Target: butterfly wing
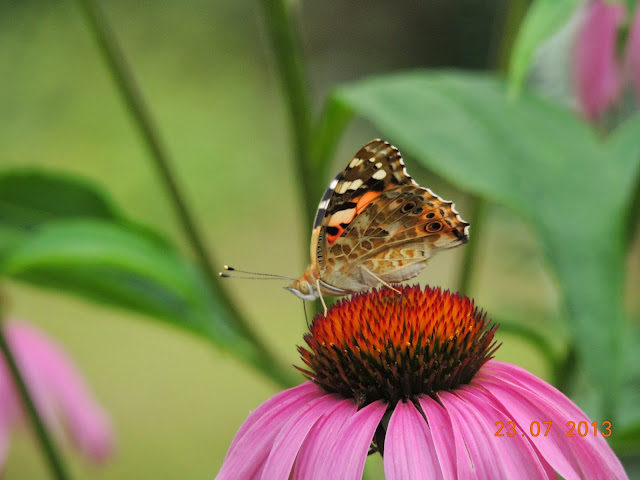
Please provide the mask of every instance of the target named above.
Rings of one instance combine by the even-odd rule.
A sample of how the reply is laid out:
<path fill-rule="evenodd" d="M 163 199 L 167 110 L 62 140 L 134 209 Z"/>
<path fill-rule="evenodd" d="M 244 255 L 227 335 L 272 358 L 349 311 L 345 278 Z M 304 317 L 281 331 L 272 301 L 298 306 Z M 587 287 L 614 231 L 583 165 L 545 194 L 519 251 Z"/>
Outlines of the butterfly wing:
<path fill-rule="evenodd" d="M 461 245 L 468 240 L 468 224 L 461 219 L 451 202 L 446 202 L 429 190 L 418 186 L 409 185 L 386 190 L 378 197 L 359 215 L 354 219 L 346 230 L 329 249 L 329 257 L 334 259 L 335 277 L 325 279 L 329 283 L 336 281 L 340 284 L 339 278 L 349 278 L 359 281 L 363 279 L 370 286 L 377 284 L 380 279 L 386 282 L 398 282 L 414 277 L 423 269 L 430 257 L 440 250 Z"/>
<path fill-rule="evenodd" d="M 452 203 L 445 201 L 428 189 L 420 187 L 408 174 L 399 151 L 384 140 L 373 140 L 359 150 L 344 171 L 333 180 L 322 199 L 316 216 L 311 255 L 323 284 L 346 291 L 359 291 L 377 283 L 381 279 L 387 282 L 401 281 L 417 275 L 431 255 L 440 249 L 453 247 L 468 241 L 468 224 L 459 217 Z M 373 277 L 363 278 L 363 271 L 372 273 Z"/>
<path fill-rule="evenodd" d="M 325 259 L 328 247 L 334 243 L 345 231 L 356 216 L 365 210 L 367 206 L 386 190 L 395 186 L 416 184 L 406 172 L 400 152 L 386 141 L 375 139 L 364 146 L 356 153 L 344 170 L 335 177 L 325 192 L 318 207 L 313 227 L 311 249 L 312 270 L 323 271 L 326 267 Z"/>

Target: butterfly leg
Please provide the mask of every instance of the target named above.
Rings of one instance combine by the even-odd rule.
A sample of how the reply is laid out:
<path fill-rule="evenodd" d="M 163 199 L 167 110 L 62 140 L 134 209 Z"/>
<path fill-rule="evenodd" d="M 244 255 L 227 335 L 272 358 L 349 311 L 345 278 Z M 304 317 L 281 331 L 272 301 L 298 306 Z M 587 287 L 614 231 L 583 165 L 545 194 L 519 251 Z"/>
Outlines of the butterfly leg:
<path fill-rule="evenodd" d="M 401 292 L 397 289 L 376 275 L 363 265 L 360 268 L 368 274 L 370 275 L 377 280 L 382 284 L 393 290 L 399 294 L 401 294 Z"/>
<path fill-rule="evenodd" d="M 325 302 L 320 289 L 320 282 L 319 278 L 317 279 L 316 280 L 316 285 L 319 297 L 324 308 L 324 314 L 326 317 L 328 310 Z"/>

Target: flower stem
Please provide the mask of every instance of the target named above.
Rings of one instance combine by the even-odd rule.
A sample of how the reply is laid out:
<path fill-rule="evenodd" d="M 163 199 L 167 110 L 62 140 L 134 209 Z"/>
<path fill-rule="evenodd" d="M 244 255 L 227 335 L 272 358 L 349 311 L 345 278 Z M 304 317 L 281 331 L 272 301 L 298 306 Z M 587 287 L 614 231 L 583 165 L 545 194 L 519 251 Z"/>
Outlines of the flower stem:
<path fill-rule="evenodd" d="M 493 320 L 500 325 L 498 332 L 503 333 L 510 334 L 526 341 L 537 350 L 546 362 L 549 370 L 554 380 L 558 380 L 558 370 L 561 362 L 551 345 L 543 335 L 535 329 L 523 324 L 507 321 L 494 319 Z"/>
<path fill-rule="evenodd" d="M 632 196 L 628 218 L 627 222 L 626 243 L 627 250 L 633 247 L 633 243 L 640 224 L 640 170 L 637 175 L 634 191 Z"/>
<path fill-rule="evenodd" d="M 274 56 L 275 63 L 282 85 L 289 115 L 294 149 L 293 161 L 304 206 L 304 220 L 310 232 L 318 200 L 313 183 L 315 172 L 311 164 L 311 157 L 310 146 L 312 117 L 308 84 L 304 69 L 299 39 L 292 16 L 291 6 L 296 3 L 282 0 L 261 0 L 268 34 Z"/>
<path fill-rule="evenodd" d="M 2 313 L 0 309 L 0 350 L 5 359 L 11 375 L 17 388 L 23 404 L 26 408 L 27 414 L 48 464 L 54 478 L 61 480 L 67 480 L 71 478 L 65 465 L 63 459 L 54 442 L 48 432 L 36 408 L 16 361 L 5 337 L 2 319 Z"/>
<path fill-rule="evenodd" d="M 87 22 L 127 108 L 132 116 L 150 153 L 150 157 L 156 168 L 172 201 L 183 230 L 214 293 L 232 317 L 235 325 L 248 340 L 250 340 L 264 359 L 264 363 L 274 366 L 278 364 L 266 347 L 253 331 L 234 303 L 221 287 L 219 277 L 212 265 L 216 263 L 206 249 L 198 228 L 172 170 L 170 158 L 162 142 L 131 69 L 127 63 L 123 52 L 102 10 L 94 0 L 78 0 Z M 273 372 L 271 378 L 280 383 L 287 375 Z M 272 370 L 262 368 L 263 373 Z"/>
<path fill-rule="evenodd" d="M 557 365 L 554 374 L 554 379 L 553 384 L 560 390 L 565 393 L 569 392 L 575 379 L 578 367 L 577 350 L 574 345 L 570 345 L 564 357 Z"/>
<path fill-rule="evenodd" d="M 470 224 L 471 239 L 465 247 L 462 267 L 459 282 L 459 291 L 465 295 L 470 296 L 471 281 L 480 242 L 483 237 L 485 224 L 487 201 L 477 196 L 471 196 L 472 203 L 468 220 Z"/>

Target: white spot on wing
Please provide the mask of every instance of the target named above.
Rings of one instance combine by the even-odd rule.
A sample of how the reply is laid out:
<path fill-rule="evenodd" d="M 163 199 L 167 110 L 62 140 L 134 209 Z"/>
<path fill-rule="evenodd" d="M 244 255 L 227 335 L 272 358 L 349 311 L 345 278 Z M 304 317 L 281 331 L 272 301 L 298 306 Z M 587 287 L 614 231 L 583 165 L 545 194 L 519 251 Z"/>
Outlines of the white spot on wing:
<path fill-rule="evenodd" d="M 343 194 L 344 193 L 349 189 L 352 182 L 343 182 L 337 187 L 335 191 L 339 194 Z"/>
<path fill-rule="evenodd" d="M 382 162 L 379 162 L 375 164 L 375 167 L 379 169 L 380 168 L 382 167 Z"/>
<path fill-rule="evenodd" d="M 337 178 L 334 178 L 331 182 L 329 186 L 330 189 L 335 189 L 336 186 L 338 182 Z"/>
<path fill-rule="evenodd" d="M 360 166 L 364 161 L 363 159 L 357 158 L 353 158 L 350 163 L 349 166 L 350 168 L 354 168 Z"/>
<path fill-rule="evenodd" d="M 364 182 L 360 179 L 357 179 L 352 182 L 350 182 L 350 184 L 348 188 L 351 190 L 357 190 L 363 183 Z"/>
<path fill-rule="evenodd" d="M 377 170 L 371 177 L 377 180 L 381 180 L 386 177 L 386 172 L 383 170 Z"/>

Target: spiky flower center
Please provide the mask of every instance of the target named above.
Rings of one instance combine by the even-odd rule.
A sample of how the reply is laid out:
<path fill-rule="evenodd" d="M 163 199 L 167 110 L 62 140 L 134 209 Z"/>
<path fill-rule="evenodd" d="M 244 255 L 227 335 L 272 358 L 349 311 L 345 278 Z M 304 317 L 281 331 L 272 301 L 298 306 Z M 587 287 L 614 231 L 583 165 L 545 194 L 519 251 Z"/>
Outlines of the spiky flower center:
<path fill-rule="evenodd" d="M 403 399 L 410 399 L 420 394 L 434 396 L 437 391 L 451 391 L 460 385 L 469 383 L 478 370 L 492 355 L 497 347 L 492 343 L 496 325 L 490 326 L 485 314 L 468 298 L 438 288 L 398 286 L 400 293 L 388 288 L 366 292 L 338 302 L 324 315 L 317 315 L 304 339 L 309 348 L 297 347 L 307 368 L 296 367 L 311 380 L 330 392 L 353 398 L 360 407 L 382 398 L 392 405 Z"/>

